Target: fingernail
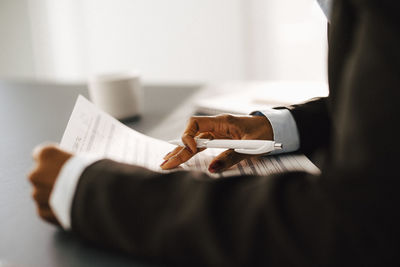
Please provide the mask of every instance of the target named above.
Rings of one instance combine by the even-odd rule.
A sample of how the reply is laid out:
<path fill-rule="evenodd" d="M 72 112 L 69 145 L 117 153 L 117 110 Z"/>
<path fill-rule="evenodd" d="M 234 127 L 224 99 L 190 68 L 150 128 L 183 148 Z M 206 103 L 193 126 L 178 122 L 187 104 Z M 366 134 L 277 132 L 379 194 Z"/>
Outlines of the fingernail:
<path fill-rule="evenodd" d="M 165 165 L 168 161 L 169 160 L 165 160 L 160 166 L 161 166 Z"/>
<path fill-rule="evenodd" d="M 193 154 L 193 151 L 187 146 L 185 146 L 186 150 L 187 150 L 191 153 Z"/>
<path fill-rule="evenodd" d="M 215 173 L 221 171 L 224 165 L 224 163 L 222 161 L 218 160 L 214 162 L 209 166 L 209 170 L 211 173 Z"/>

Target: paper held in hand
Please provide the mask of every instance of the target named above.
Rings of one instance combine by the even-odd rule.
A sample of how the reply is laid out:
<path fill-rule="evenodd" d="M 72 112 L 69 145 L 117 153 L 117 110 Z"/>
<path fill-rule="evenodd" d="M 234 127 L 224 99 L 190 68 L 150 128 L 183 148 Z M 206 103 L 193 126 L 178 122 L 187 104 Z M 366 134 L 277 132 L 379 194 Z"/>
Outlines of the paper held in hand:
<path fill-rule="evenodd" d="M 141 166 L 157 172 L 165 172 L 158 166 L 163 162 L 163 157 L 175 147 L 167 142 L 146 136 L 126 126 L 114 118 L 99 109 L 85 98 L 79 95 L 63 136 L 60 146 L 64 149 L 72 152 L 76 154 L 88 154 L 106 158 L 125 163 Z M 320 174 L 319 170 L 305 155 L 281 155 L 255 158 L 243 161 L 230 169 L 220 174 L 212 174 L 208 172 L 208 165 L 214 157 L 224 150 L 219 149 L 207 149 L 174 170 L 195 170 L 205 172 L 214 177 L 221 177 L 250 174 L 265 175 L 289 171 L 305 171 L 314 174 Z"/>

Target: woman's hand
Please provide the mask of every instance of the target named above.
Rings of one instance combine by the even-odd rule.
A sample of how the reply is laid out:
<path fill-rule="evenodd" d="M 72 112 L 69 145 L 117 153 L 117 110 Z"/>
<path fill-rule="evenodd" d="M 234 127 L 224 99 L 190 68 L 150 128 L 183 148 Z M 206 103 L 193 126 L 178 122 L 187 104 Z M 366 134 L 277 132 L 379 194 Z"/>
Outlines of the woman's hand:
<path fill-rule="evenodd" d="M 187 161 L 197 153 L 205 149 L 198 150 L 194 138 L 221 139 L 250 140 L 273 140 L 273 132 L 272 127 L 268 119 L 263 116 L 244 116 L 220 115 L 218 116 L 203 116 L 191 117 L 186 129 L 183 134 L 182 140 L 186 147 L 178 147 L 169 153 L 164 157 L 165 161 L 161 166 L 162 169 L 171 169 Z M 208 170 L 213 173 L 224 171 L 242 160 L 252 156 L 237 153 L 230 149 L 217 156 L 211 163 Z"/>

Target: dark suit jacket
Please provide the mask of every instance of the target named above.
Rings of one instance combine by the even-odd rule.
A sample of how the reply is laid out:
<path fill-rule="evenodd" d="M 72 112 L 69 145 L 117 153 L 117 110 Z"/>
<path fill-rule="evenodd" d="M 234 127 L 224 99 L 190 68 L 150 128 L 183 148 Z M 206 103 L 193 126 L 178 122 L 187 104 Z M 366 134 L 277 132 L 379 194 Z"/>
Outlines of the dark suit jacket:
<path fill-rule="evenodd" d="M 400 3 L 394 0 L 335 0 L 330 29 L 329 62 L 330 97 L 290 107 L 299 129 L 302 149 L 308 151 L 323 145 L 328 147 L 326 164 L 322 168 L 322 175 L 318 177 L 298 172 L 266 177 L 246 176 L 215 180 L 197 172 L 183 172 L 161 175 L 139 167 L 126 165 L 107 160 L 96 163 L 86 169 L 79 183 L 72 207 L 72 229 L 84 238 L 99 244 L 160 262 L 181 265 L 249 266 L 262 265 L 276 266 L 299 265 L 400 265 L 400 177 L 398 168 L 400 145 L 399 115 L 400 85 Z"/>

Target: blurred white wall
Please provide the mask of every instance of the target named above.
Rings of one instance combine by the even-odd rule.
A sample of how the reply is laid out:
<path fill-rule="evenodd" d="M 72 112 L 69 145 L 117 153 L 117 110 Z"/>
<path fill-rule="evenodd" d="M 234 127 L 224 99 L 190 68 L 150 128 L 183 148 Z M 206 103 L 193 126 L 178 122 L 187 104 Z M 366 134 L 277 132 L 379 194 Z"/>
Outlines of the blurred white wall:
<path fill-rule="evenodd" d="M 29 14 L 31 27 L 14 26 L 9 17 L 7 27 L 1 24 L 0 29 L 15 30 L 26 38 L 24 53 L 9 53 L 6 58 L 0 53 L 0 77 L 11 73 L 15 76 L 28 74 L 38 79 L 47 79 L 67 81 L 82 81 L 92 73 L 135 69 L 140 70 L 146 80 L 162 82 L 211 82 L 228 80 L 257 79 L 313 80 L 322 81 L 326 80 L 326 21 L 314 0 L 56 0 L 0 0 L 0 8 L 15 9 L 16 3 L 25 7 L 25 12 Z M 21 58 L 30 56 L 30 69 L 7 69 L 7 58 L 15 58 L 17 62 L 24 62 Z M 10 48 L 15 39 L 4 45 Z M 25 17 L 25 24 L 29 23 Z"/>
<path fill-rule="evenodd" d="M 15 78 L 28 78 L 34 76 L 34 67 L 31 34 L 30 10 L 26 0 L 0 0 L 0 77 Z"/>
<path fill-rule="evenodd" d="M 327 21 L 325 16 L 315 0 L 245 0 L 248 11 L 246 16 L 248 21 L 245 28 L 248 29 L 247 41 L 249 39 L 247 46 L 247 71 L 249 79 L 263 80 L 267 79 L 272 80 L 296 80 L 327 81 Z"/>
<path fill-rule="evenodd" d="M 121 0 L 117 1 L 101 0 L 86 0 L 84 9 L 87 29 L 87 40 L 89 55 L 89 71 L 106 71 L 121 68 L 137 68 L 146 76 L 159 80 L 183 80 L 188 81 L 223 80 L 229 78 L 243 79 L 243 65 L 244 59 L 242 25 L 241 0 Z"/>

